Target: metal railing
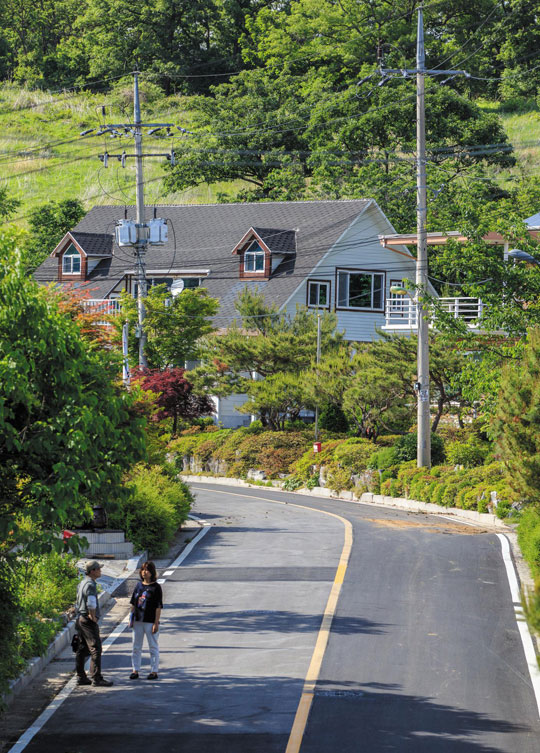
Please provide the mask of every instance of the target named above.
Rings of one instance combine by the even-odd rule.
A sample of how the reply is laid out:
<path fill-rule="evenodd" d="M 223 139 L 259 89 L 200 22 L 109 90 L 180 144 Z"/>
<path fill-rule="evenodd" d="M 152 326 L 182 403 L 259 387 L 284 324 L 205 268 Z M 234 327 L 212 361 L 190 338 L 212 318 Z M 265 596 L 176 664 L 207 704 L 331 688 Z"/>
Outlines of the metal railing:
<path fill-rule="evenodd" d="M 408 296 L 400 297 L 396 296 L 386 300 L 386 320 L 383 329 L 400 330 L 412 330 L 417 329 L 417 311 L 415 302 Z M 482 317 L 484 307 L 481 299 L 464 297 L 460 298 L 449 298 L 438 298 L 438 304 L 443 310 L 457 319 L 464 320 L 471 329 L 477 327 Z"/>

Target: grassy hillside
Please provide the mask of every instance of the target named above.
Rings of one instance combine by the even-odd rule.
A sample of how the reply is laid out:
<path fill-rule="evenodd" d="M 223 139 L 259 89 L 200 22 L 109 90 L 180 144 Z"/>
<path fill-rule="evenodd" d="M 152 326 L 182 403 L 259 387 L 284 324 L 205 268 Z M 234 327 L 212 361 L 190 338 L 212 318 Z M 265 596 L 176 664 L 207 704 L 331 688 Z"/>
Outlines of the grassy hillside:
<path fill-rule="evenodd" d="M 110 153 L 133 152 L 133 137 L 118 138 L 89 136 L 81 137 L 80 132 L 106 122 L 132 122 L 132 88 L 128 81 L 108 94 L 92 94 L 85 92 L 70 92 L 54 95 L 6 84 L 0 86 L 0 174 L 11 195 L 19 199 L 21 203 L 17 221 L 24 225 L 29 212 L 35 207 L 53 199 L 79 198 L 87 209 L 96 204 L 133 204 L 135 200 L 135 167 L 133 159 L 128 159 L 124 169 L 116 159 L 110 159 L 106 169 L 97 156 L 105 151 Z M 502 112 L 496 102 L 482 102 L 483 109 L 497 113 L 516 149 L 518 167 L 497 173 L 497 180 L 504 185 L 524 168 L 534 174 L 540 154 L 540 111 L 533 101 L 517 113 Z M 153 158 L 144 160 L 145 195 L 148 203 L 201 203 L 214 202 L 220 192 L 230 191 L 234 186 L 230 183 L 204 185 L 182 192 L 166 194 L 163 185 L 165 158 Z M 191 116 L 183 109 L 181 97 L 164 98 L 156 87 L 147 84 L 142 90 L 143 122 L 171 122 L 189 129 Z M 173 143 L 171 138 L 144 137 L 144 152 L 169 152 Z"/>
<path fill-rule="evenodd" d="M 0 86 L 0 175 L 10 194 L 21 201 L 18 223 L 24 224 L 29 212 L 35 207 L 48 201 L 79 197 L 87 209 L 96 204 L 135 204 L 135 159 L 128 159 L 124 169 L 117 159 L 110 159 L 108 169 L 104 167 L 98 156 L 104 152 L 133 154 L 134 146 L 132 135 L 113 139 L 109 135 L 80 137 L 80 132 L 106 122 L 133 122 L 130 84 L 107 95 L 82 92 L 53 95 L 6 84 Z M 218 192 L 232 189 L 230 184 L 219 184 L 166 195 L 163 186 L 165 158 L 144 159 L 145 197 L 148 203 L 196 203 L 215 202 Z M 189 128 L 189 114 L 182 110 L 180 98 L 159 98 L 151 89 L 144 97 L 142 119 L 147 122 L 170 122 Z M 144 137 L 144 152 L 169 152 L 173 143 L 171 138 Z"/>

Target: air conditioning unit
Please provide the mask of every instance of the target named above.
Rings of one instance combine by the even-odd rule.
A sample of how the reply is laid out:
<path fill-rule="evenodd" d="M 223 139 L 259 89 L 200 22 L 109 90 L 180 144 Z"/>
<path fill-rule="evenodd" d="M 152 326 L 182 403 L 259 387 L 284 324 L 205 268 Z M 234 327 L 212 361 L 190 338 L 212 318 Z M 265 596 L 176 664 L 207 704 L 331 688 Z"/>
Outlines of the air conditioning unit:
<path fill-rule="evenodd" d="M 158 245 L 166 243 L 168 239 L 168 234 L 167 219 L 155 218 L 148 221 L 147 223 L 149 230 L 149 244 Z"/>
<path fill-rule="evenodd" d="M 119 220 L 115 228 L 116 244 L 121 247 L 136 245 L 137 241 L 137 230 L 136 223 L 132 220 Z"/>

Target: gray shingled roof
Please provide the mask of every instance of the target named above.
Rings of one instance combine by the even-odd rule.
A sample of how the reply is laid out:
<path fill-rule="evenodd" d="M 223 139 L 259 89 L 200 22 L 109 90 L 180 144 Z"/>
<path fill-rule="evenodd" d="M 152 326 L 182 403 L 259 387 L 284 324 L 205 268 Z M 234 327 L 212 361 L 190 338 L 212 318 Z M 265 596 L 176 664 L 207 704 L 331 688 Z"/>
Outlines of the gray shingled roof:
<path fill-rule="evenodd" d="M 161 206 L 156 209 L 159 217 L 167 218 L 169 225 L 168 242 L 162 246 L 149 246 L 146 261 L 147 270 L 183 270 L 210 269 L 210 274 L 204 283 L 211 295 L 219 299 L 221 303 L 219 318 L 235 316 L 234 302 L 242 287 L 258 287 L 268 301 L 282 306 L 324 255 L 368 204 L 369 200 L 341 201 L 271 202 L 231 204 Z M 240 281 L 239 276 L 239 257 L 230 253 L 250 228 L 258 228 L 261 234 L 275 233 L 275 228 L 286 230 L 280 251 L 276 245 L 277 235 L 270 247 L 280 253 L 292 249 L 291 239 L 295 242 L 296 252 L 280 264 L 268 281 Z M 124 208 L 119 206 L 95 206 L 72 231 L 84 250 L 92 249 L 94 256 L 99 249 L 108 249 L 108 237 L 112 245 L 116 220 L 123 218 Z M 127 248 L 120 248 L 114 243 L 112 257 L 101 260 L 91 273 L 86 287 L 92 288 L 92 297 L 105 297 L 128 271 L 134 271 L 134 254 Z M 57 279 L 57 259 L 49 257 L 36 271 L 35 276 L 40 283 L 53 282 Z M 127 218 L 135 219 L 135 207 L 127 207 Z M 151 218 L 151 209 L 147 207 L 146 216 Z"/>
<path fill-rule="evenodd" d="M 72 231 L 71 235 L 84 250 L 88 256 L 94 257 L 103 256 L 111 256 L 113 252 L 114 237 L 109 233 L 95 233 Z"/>
<path fill-rule="evenodd" d="M 283 254 L 292 254 L 296 253 L 296 233 L 294 228 L 289 230 L 273 228 L 262 228 L 254 227 L 253 229 L 264 242 L 272 252 Z"/>

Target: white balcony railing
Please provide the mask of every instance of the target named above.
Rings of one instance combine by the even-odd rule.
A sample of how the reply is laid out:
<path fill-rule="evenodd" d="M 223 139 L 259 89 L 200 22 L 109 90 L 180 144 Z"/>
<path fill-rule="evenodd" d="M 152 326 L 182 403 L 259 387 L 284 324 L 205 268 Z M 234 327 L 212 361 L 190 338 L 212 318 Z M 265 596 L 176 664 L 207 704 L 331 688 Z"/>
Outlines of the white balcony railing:
<path fill-rule="evenodd" d="M 407 296 L 397 297 L 398 296 L 386 300 L 386 320 L 383 330 L 417 330 L 417 310 L 415 302 Z M 483 304 L 480 298 L 439 298 L 438 303 L 441 308 L 457 319 L 464 321 L 472 329 L 478 327 L 483 314 Z"/>
<path fill-rule="evenodd" d="M 101 313 L 104 315 L 117 315 L 121 313 L 121 303 L 119 299 L 87 299 L 81 302 L 86 313 Z"/>

